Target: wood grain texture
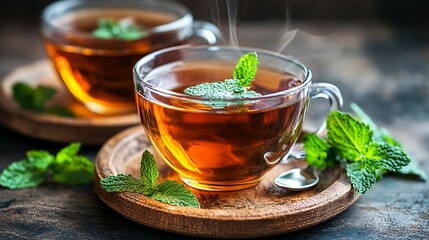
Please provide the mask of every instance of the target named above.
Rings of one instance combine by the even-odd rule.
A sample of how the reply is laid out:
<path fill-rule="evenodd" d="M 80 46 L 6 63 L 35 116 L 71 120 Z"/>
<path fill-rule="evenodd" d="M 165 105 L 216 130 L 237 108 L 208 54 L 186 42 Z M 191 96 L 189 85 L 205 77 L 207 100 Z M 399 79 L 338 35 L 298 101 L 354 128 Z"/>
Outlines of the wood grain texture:
<path fill-rule="evenodd" d="M 265 175 L 261 183 L 255 187 L 239 191 L 225 192 L 212 192 L 199 190 L 188 187 L 198 198 L 201 205 L 201 209 L 174 206 L 159 202 L 139 194 L 131 193 L 108 193 L 101 188 L 99 180 L 108 176 L 126 172 L 139 178 L 140 159 L 142 152 L 146 149 L 155 154 L 160 174 L 159 182 L 169 178 L 181 182 L 177 174 L 166 165 L 156 153 L 144 134 L 142 127 L 138 126 L 126 130 L 112 137 L 101 149 L 97 155 L 96 160 L 97 179 L 95 185 L 96 192 L 105 203 L 120 214 L 134 221 L 162 230 L 194 236 L 222 238 L 244 238 L 270 236 L 295 231 L 312 226 L 331 218 L 348 208 L 357 198 L 343 170 L 339 168 L 335 168 L 320 174 L 321 181 L 317 186 L 307 191 L 297 192 L 288 191 L 275 186 L 272 181 L 279 173 L 294 167 L 305 167 L 305 161 L 293 161 L 288 164 L 279 164 Z"/>
<path fill-rule="evenodd" d="M 117 115 L 101 115 L 90 112 L 85 109 L 83 105 L 74 100 L 65 87 L 55 74 L 50 62 L 47 60 L 41 60 L 19 67 L 13 70 L 3 78 L 0 84 L 0 112 L 1 116 L 0 121 L 5 125 L 23 134 L 33 137 L 51 141 L 65 143 L 77 141 L 87 144 L 101 145 L 103 143 L 113 135 L 128 127 L 139 124 L 139 119 L 137 114 Z M 45 86 L 54 87 L 57 91 L 55 98 L 47 104 L 57 104 L 68 107 L 76 114 L 76 118 L 68 118 L 57 116 L 37 113 L 20 109 L 12 98 L 12 86 L 18 82 L 24 82 L 32 86 Z"/>

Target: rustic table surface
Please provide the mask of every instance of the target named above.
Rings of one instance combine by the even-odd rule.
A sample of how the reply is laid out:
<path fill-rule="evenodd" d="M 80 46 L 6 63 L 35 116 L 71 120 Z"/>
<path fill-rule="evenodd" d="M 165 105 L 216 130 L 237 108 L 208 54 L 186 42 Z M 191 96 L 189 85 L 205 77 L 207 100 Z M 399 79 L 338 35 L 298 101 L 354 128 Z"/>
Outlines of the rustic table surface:
<path fill-rule="evenodd" d="M 395 28 L 379 23 L 297 23 L 289 26 L 289 31 L 299 27 L 299 32 L 291 31 L 280 41 L 286 25 L 275 22 L 262 22 L 239 26 L 239 44 L 275 49 L 291 39 L 284 52 L 298 57 L 313 69 L 315 82 L 328 82 L 338 85 L 344 96 L 345 110 L 349 110 L 349 104 L 356 101 L 381 126 L 387 129 L 402 142 L 406 150 L 413 155 L 425 172 L 429 173 L 429 82 L 429 33 L 405 28 Z M 192 238 L 150 228 L 128 220 L 106 206 L 94 192 L 92 184 L 72 187 L 51 183 L 47 183 L 35 189 L 11 190 L 0 188 L 0 238 L 5 239 L 37 238 L 52 239 L 188 239 Z M 297 232 L 270 238 L 275 239 L 363 239 L 425 239 L 429 234 L 429 182 L 387 175 L 345 212 L 319 225 Z M 15 68 L 46 57 L 37 22 L 11 21 L 5 20 L 0 23 L 0 78 Z M 40 140 L 21 135 L 0 125 L 0 171 L 11 163 L 24 158 L 26 149 L 46 149 L 54 153 L 65 145 Z M 309 119 L 317 122 L 317 116 L 324 111 L 322 104 L 314 103 L 310 109 Z M 94 160 L 100 146 L 83 146 L 82 153 Z"/>

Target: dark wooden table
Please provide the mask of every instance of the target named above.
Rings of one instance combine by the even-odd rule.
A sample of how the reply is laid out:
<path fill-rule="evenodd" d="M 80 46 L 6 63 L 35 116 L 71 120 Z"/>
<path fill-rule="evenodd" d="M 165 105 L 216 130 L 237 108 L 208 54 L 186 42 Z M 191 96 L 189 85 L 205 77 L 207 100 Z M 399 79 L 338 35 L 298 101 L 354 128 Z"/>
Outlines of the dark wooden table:
<path fill-rule="evenodd" d="M 290 31 L 297 27 L 301 30 L 284 52 L 301 58 L 314 71 L 314 82 L 328 82 L 338 85 L 344 96 L 346 111 L 351 102 L 356 102 L 373 117 L 376 123 L 390 131 L 418 161 L 425 172 L 429 173 L 429 57 L 429 33 L 409 28 L 395 28 L 379 23 L 334 23 L 309 22 L 290 25 Z M 12 190 L 0 188 L 0 239 L 38 238 L 49 239 L 187 239 L 191 238 L 157 230 L 133 222 L 119 215 L 104 204 L 93 191 L 92 184 L 73 187 L 49 183 L 34 189 Z M 423 239 L 429 237 L 429 183 L 387 175 L 345 212 L 324 223 L 298 232 L 271 238 L 276 239 Z M 38 22 L 5 20 L 0 22 L 0 77 L 4 76 L 14 68 L 46 57 L 38 27 Z M 21 135 L 0 125 L 0 171 L 16 160 L 24 158 L 26 149 L 45 149 L 56 152 L 65 145 L 40 140 Z M 284 23 L 261 22 L 239 26 L 240 44 L 275 49 L 284 28 Z M 309 120 L 317 121 L 317 115 L 324 112 L 322 103 L 314 103 L 310 109 Z M 100 146 L 83 146 L 82 153 L 94 159 Z"/>

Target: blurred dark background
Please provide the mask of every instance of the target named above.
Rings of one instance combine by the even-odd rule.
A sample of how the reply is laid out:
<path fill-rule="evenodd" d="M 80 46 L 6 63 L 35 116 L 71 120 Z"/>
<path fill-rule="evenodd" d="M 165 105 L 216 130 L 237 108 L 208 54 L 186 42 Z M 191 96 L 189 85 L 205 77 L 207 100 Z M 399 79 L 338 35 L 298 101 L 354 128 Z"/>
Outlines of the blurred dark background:
<path fill-rule="evenodd" d="M 239 18 L 244 20 L 277 19 L 284 19 L 287 11 L 290 19 L 295 20 L 339 21 L 380 21 L 390 24 L 418 26 L 429 24 L 429 1 L 425 0 L 414 0 L 410 1 L 398 0 L 363 0 L 359 1 L 351 0 L 322 0 L 318 1 L 308 0 L 229 0 L 231 3 L 239 2 Z M 22 21 L 28 19 L 34 20 L 38 18 L 43 8 L 54 0 L 14 0 L 12 1 L 2 0 L 0 4 L 0 19 L 12 19 L 15 21 Z M 176 0 L 185 4 L 190 8 L 197 19 L 210 20 L 208 6 L 213 6 L 216 1 L 223 7 L 225 0 Z"/>

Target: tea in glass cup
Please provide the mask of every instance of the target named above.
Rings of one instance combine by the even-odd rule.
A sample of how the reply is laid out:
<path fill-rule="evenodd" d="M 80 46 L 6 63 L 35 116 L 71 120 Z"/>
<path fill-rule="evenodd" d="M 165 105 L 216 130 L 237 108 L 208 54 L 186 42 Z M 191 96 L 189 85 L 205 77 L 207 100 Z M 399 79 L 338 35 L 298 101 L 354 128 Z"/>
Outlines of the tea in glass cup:
<path fill-rule="evenodd" d="M 175 47 L 155 52 L 141 59 L 134 68 L 135 95 L 142 124 L 151 143 L 166 163 L 176 171 L 184 182 L 193 187 L 206 190 L 225 191 L 247 188 L 258 184 L 265 173 L 287 156 L 296 142 L 301 131 L 309 100 L 316 97 L 326 97 L 331 99 L 333 109 L 338 107 L 341 96 L 337 88 L 329 84 L 311 84 L 311 71 L 303 64 L 292 57 L 261 49 L 201 46 L 199 47 Z M 239 99 L 210 99 L 188 95 L 183 92 L 188 87 L 203 83 L 221 81 L 231 78 L 238 59 L 246 52 L 256 52 L 260 62 L 256 76 L 249 88 L 263 95 L 258 97 Z"/>
<path fill-rule="evenodd" d="M 192 35 L 197 34 L 204 38 L 210 43 L 215 43 L 220 36 L 215 27 L 209 23 L 193 22 L 193 17 L 187 8 L 177 3 L 161 0 L 153 1 L 141 0 L 137 1 L 129 0 L 67 0 L 52 3 L 44 11 L 42 16 L 43 20 L 42 30 L 47 51 L 60 77 L 74 97 L 81 102 L 91 111 L 103 114 L 120 114 L 136 111 L 133 91 L 132 70 L 135 63 L 143 56 L 154 51 L 169 47 L 188 43 Z"/>

